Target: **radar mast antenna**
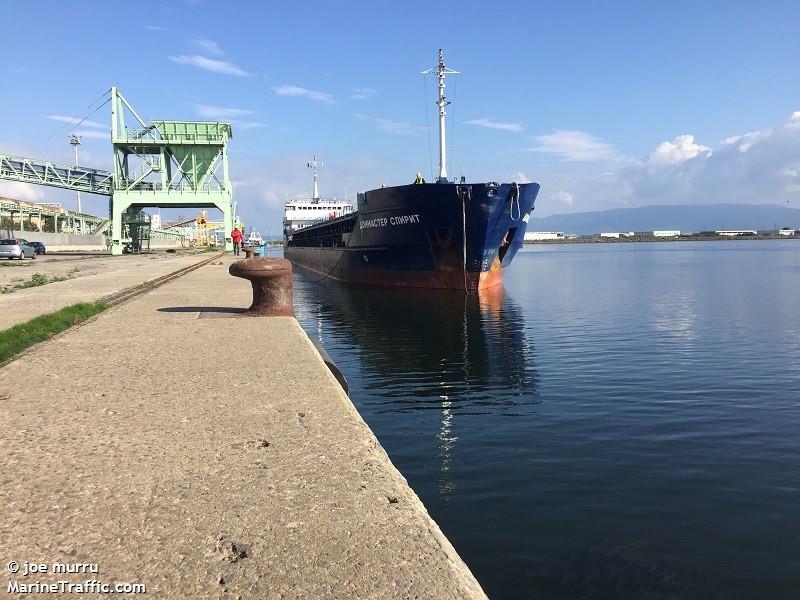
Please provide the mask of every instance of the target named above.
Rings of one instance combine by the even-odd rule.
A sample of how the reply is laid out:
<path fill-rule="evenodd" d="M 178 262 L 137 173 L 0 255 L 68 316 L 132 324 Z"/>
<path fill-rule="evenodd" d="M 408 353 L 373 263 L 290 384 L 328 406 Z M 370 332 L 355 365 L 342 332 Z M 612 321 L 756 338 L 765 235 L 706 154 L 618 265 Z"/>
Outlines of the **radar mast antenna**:
<path fill-rule="evenodd" d="M 438 63 L 436 67 L 423 71 L 422 74 L 436 74 L 438 78 L 438 99 L 436 103 L 439 109 L 439 175 L 436 182 L 443 183 L 447 183 L 446 160 L 446 149 L 445 126 L 446 106 L 452 103 L 446 100 L 445 91 L 445 74 L 458 74 L 459 72 L 446 67 L 444 60 L 443 49 L 439 48 Z"/>
<path fill-rule="evenodd" d="M 312 168 L 313 174 L 313 194 L 312 199 L 315 201 L 319 201 L 320 198 L 318 188 L 318 166 L 315 152 L 313 155 L 313 160 L 307 163 L 307 167 Z M 324 166 L 324 163 L 320 162 L 319 167 Z"/>

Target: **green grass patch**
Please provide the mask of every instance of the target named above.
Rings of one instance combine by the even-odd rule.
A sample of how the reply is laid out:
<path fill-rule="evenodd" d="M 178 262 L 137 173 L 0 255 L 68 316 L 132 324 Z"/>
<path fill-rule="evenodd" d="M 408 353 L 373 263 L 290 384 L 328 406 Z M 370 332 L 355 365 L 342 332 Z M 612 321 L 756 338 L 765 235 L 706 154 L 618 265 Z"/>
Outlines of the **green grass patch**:
<path fill-rule="evenodd" d="M 49 276 L 38 272 L 33 274 L 29 280 L 5 286 L 0 286 L 0 293 L 5 294 L 14 292 L 19 289 L 23 289 L 45 285 L 51 283 L 62 281 L 65 281 L 72 278 L 80 269 L 76 268 L 71 270 L 64 276 Z"/>
<path fill-rule="evenodd" d="M 4 362 L 16 354 L 36 343 L 42 342 L 59 333 L 101 312 L 107 308 L 107 304 L 103 299 L 92 303 L 79 303 L 65 307 L 55 312 L 39 316 L 22 324 L 0 331 L 0 362 Z"/>

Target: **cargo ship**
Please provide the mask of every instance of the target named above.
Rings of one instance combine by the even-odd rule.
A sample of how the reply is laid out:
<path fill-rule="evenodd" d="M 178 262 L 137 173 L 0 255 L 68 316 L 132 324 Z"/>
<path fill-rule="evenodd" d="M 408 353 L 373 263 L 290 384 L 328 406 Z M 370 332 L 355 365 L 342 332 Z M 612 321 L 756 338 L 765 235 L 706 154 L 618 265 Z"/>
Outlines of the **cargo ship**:
<path fill-rule="evenodd" d="M 445 122 L 447 101 L 445 95 L 445 75 L 458 72 L 446 68 L 443 52 L 440 48 L 437 66 L 425 72 L 437 74 L 438 81 L 439 135 L 439 176 L 434 183 L 422 183 L 420 176 L 414 184 L 378 188 L 358 194 L 355 210 L 349 202 L 322 200 L 318 195 L 316 157 L 314 163 L 314 195 L 309 201 L 292 200 L 286 203 L 284 218 L 284 254 L 294 265 L 330 279 L 362 285 L 478 290 L 494 287 L 502 283 L 503 270 L 507 268 L 522 245 L 526 228 L 540 187 L 538 183 L 497 182 L 467 183 L 463 177 L 457 182 L 448 179 L 446 169 Z"/>

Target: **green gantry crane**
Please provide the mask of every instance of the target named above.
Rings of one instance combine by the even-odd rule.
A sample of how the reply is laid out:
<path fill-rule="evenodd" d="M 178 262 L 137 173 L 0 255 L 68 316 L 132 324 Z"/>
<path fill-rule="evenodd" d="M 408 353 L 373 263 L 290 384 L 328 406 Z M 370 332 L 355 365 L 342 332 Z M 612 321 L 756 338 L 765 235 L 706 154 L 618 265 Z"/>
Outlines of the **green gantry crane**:
<path fill-rule="evenodd" d="M 113 172 L 73 165 L 65 165 L 34 159 L 0 154 L 0 179 L 4 179 L 102 195 L 110 196 L 111 240 L 111 254 L 122 254 L 125 243 L 123 236 L 123 214 L 132 215 L 147 207 L 174 208 L 218 208 L 222 213 L 226 236 L 226 250 L 232 250 L 231 232 L 233 213 L 232 186 L 229 178 L 227 145 L 232 136 L 231 124 L 227 122 L 154 120 L 150 124 L 142 120 L 116 87 L 110 89 L 112 113 Z"/>

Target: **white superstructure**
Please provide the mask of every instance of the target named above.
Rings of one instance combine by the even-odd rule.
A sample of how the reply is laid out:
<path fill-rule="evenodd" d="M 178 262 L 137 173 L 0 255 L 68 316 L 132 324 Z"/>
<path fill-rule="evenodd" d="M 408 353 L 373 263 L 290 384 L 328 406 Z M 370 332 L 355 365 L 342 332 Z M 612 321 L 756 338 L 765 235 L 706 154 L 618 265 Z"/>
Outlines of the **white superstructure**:
<path fill-rule="evenodd" d="M 301 228 L 314 224 L 331 220 L 353 212 L 353 204 L 347 200 L 325 199 L 319 197 L 318 178 L 318 168 L 323 163 L 318 163 L 316 154 L 313 154 L 313 160 L 307 163 L 308 167 L 312 169 L 313 177 L 313 196 L 309 198 L 294 198 L 286 202 L 284 210 L 284 234 L 288 235 Z"/>
<path fill-rule="evenodd" d="M 349 201 L 301 198 L 289 200 L 285 205 L 284 219 L 285 231 L 290 232 L 313 224 L 330 220 L 353 212 L 353 204 Z"/>

